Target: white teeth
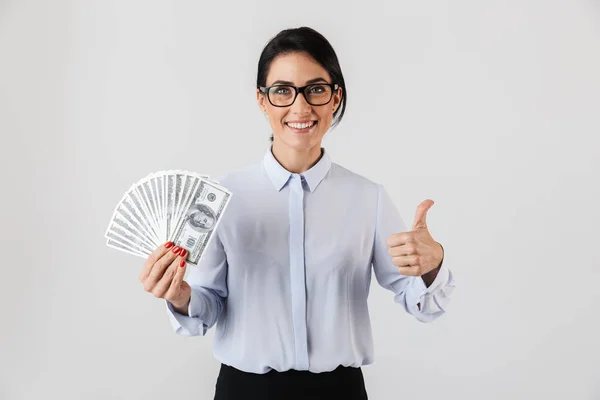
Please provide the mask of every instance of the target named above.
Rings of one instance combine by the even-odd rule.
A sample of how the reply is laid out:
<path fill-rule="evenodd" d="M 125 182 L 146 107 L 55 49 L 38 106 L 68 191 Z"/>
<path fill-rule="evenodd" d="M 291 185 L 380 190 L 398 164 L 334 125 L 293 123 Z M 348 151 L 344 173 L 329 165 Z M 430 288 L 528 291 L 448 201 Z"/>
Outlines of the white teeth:
<path fill-rule="evenodd" d="M 314 125 L 314 121 L 310 121 L 312 122 L 304 123 L 287 123 L 287 125 L 293 128 L 298 129 L 304 129 L 310 127 Z"/>

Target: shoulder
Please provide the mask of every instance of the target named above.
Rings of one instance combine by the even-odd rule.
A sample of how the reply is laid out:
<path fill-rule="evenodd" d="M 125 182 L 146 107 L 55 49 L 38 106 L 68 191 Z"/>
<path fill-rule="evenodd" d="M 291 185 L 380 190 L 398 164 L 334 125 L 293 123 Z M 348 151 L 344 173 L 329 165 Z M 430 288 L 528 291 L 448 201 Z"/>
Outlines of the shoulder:
<path fill-rule="evenodd" d="M 364 190 L 376 194 L 380 191 L 381 184 L 378 183 L 366 177 L 351 170 L 336 163 L 332 163 L 329 175 L 329 177 L 337 183 L 350 185 L 351 186 L 358 190 Z"/>
<path fill-rule="evenodd" d="M 234 188 L 238 187 L 243 186 L 244 183 L 249 183 L 255 181 L 257 177 L 261 176 L 262 172 L 262 163 L 253 163 L 240 168 L 223 173 L 219 175 L 215 178 L 219 183 L 225 187 L 230 188 Z"/>

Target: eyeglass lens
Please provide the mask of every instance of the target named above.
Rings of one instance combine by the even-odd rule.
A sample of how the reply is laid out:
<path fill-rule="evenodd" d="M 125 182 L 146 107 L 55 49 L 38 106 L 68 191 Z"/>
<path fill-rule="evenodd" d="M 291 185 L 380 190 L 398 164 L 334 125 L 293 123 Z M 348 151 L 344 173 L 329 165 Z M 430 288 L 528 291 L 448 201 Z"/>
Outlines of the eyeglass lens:
<path fill-rule="evenodd" d="M 312 105 L 323 105 L 328 103 L 332 97 L 332 90 L 330 86 L 324 85 L 316 84 L 305 87 L 304 95 L 307 102 Z M 294 103 L 296 93 L 296 89 L 292 86 L 276 86 L 271 88 L 268 93 L 270 102 L 277 106 L 288 106 Z"/>

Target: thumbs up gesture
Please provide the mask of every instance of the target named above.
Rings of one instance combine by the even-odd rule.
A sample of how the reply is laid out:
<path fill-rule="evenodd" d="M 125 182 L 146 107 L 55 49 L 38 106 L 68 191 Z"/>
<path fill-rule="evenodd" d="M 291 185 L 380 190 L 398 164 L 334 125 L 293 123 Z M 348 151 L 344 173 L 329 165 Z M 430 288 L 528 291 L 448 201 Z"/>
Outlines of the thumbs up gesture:
<path fill-rule="evenodd" d="M 389 247 L 389 254 L 392 258 L 392 263 L 397 266 L 400 274 L 411 276 L 422 276 L 431 272 L 436 275 L 443 259 L 443 249 L 441 245 L 433 239 L 427 227 L 426 220 L 426 215 L 428 211 L 434 203 L 432 200 L 425 200 L 418 205 L 413 225 L 412 231 L 394 234 L 390 235 L 387 239 L 387 243 Z"/>

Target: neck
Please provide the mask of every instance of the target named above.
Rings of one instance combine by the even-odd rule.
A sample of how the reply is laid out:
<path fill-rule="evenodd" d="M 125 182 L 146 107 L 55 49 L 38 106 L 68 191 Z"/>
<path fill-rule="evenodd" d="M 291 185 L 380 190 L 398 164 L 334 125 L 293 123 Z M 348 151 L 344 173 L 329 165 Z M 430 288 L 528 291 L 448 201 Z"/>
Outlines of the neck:
<path fill-rule="evenodd" d="M 297 150 L 283 144 L 280 144 L 275 138 L 272 148 L 272 152 L 276 160 L 287 170 L 294 173 L 300 174 L 308 170 L 318 162 L 322 155 L 321 146 L 320 142 L 314 146 L 304 150 Z"/>

